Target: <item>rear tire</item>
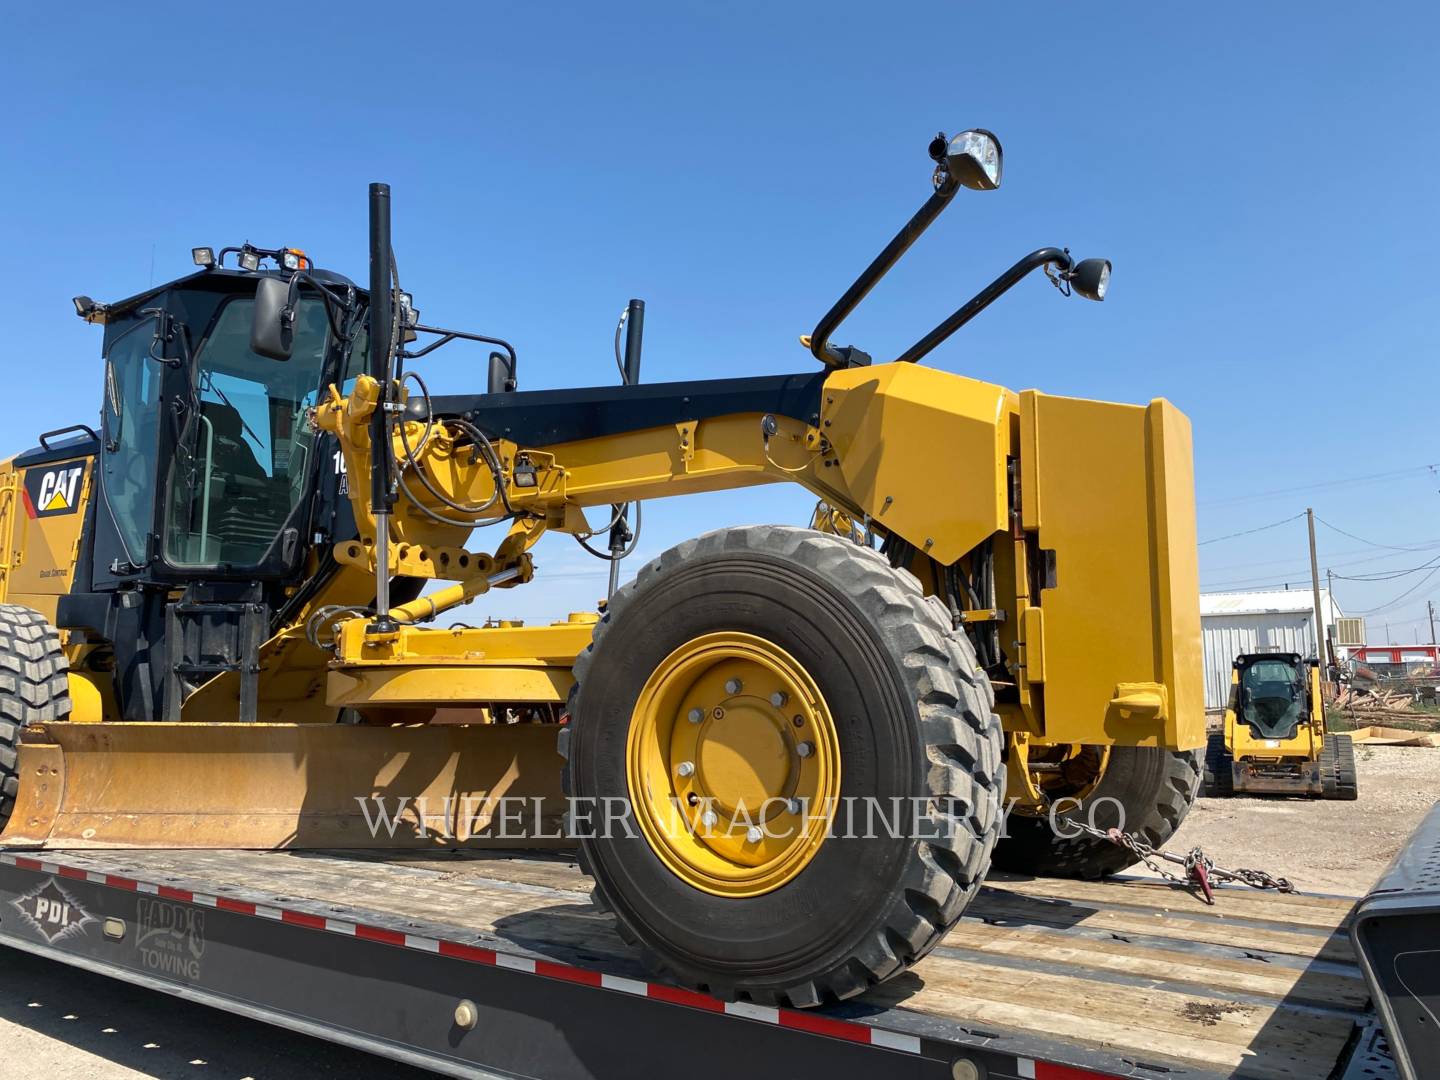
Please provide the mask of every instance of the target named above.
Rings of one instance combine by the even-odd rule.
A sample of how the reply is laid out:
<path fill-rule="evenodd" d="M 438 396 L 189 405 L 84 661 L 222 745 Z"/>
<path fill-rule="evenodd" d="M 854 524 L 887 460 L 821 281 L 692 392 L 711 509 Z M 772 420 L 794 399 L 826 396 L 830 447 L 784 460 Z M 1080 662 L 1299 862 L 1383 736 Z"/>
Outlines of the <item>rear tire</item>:
<path fill-rule="evenodd" d="M 57 632 L 39 613 L 20 605 L 0 604 L 0 831 L 4 828 L 14 808 L 19 786 L 18 763 L 18 744 L 21 728 L 30 723 L 61 720 L 69 715 L 68 666 Z"/>
<path fill-rule="evenodd" d="M 613 598 L 588 650 L 577 659 L 571 724 L 561 735 L 570 795 L 584 801 L 631 797 L 627 748 L 647 683 L 673 657 L 706 635 L 751 635 L 784 650 L 812 678 L 832 716 L 838 745 L 840 814 L 833 829 L 793 877 L 756 895 L 721 895 L 681 875 L 639 828 L 580 837 L 581 867 L 595 878 L 596 905 L 614 912 L 620 932 L 661 976 L 723 997 L 798 1008 L 851 997 L 907 968 L 937 944 L 979 889 L 1001 824 L 1004 786 L 1003 738 L 989 685 L 964 634 L 955 632 L 943 606 L 924 597 L 916 580 L 867 547 L 803 528 L 757 526 L 719 530 L 677 546 L 649 564 Z M 870 798 L 884 809 L 894 798 L 915 809 L 920 830 L 844 829 L 844 801 Z M 629 816 L 644 812 L 636 795 Z"/>
<path fill-rule="evenodd" d="M 1325 798 L 1343 801 L 1355 801 L 1358 797 L 1357 771 L 1352 740 L 1348 734 L 1326 734 L 1320 758 L 1320 767 Z"/>
<path fill-rule="evenodd" d="M 1138 862 L 1137 856 L 1107 840 L 1076 833 L 1067 823 L 1078 822 L 1104 829 L 1119 827 L 1153 847 L 1161 847 L 1178 829 L 1196 799 L 1202 779 L 1199 751 L 1175 752 L 1155 747 L 1111 747 L 1105 773 L 1078 807 L 1066 802 L 1067 810 L 1055 816 L 1059 829 L 1052 828 L 1049 817 L 1032 817 L 1011 813 L 1006 823 L 1006 834 L 995 847 L 994 865 L 997 869 L 1038 876 L 1093 879 L 1122 871 Z"/>
<path fill-rule="evenodd" d="M 1203 794 L 1207 797 L 1232 797 L 1234 792 L 1233 756 L 1227 744 L 1225 732 L 1210 733 L 1206 747 Z"/>

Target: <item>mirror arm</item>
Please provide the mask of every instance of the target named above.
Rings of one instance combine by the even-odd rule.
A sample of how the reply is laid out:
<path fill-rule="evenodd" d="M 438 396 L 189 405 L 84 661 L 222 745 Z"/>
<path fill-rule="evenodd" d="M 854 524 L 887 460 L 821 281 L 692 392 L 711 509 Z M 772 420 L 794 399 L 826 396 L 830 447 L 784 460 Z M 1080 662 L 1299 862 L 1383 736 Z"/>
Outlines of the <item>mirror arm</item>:
<path fill-rule="evenodd" d="M 302 269 L 292 272 L 288 285 L 286 311 L 293 320 L 299 297 L 299 288 L 302 281 L 309 284 L 319 292 L 324 303 L 332 332 L 339 338 L 344 339 L 344 332 L 336 320 L 336 309 L 348 314 L 353 306 L 354 298 L 354 288 L 347 289 L 347 296 L 343 298 L 331 290 L 326 284 L 319 281 Z"/>
<path fill-rule="evenodd" d="M 513 378 L 516 365 L 516 355 L 513 346 L 502 339 L 456 330 L 438 328 L 417 324 L 408 328 L 420 332 L 439 335 L 439 339 L 418 350 L 402 350 L 397 355 L 402 359 L 414 359 L 422 357 L 434 351 L 453 340 L 460 339 L 497 346 L 507 353 L 510 372 Z"/>
<path fill-rule="evenodd" d="M 1054 264 L 1063 275 L 1073 268 L 1073 260 L 1066 249 L 1047 247 L 1035 251 L 1018 261 L 897 358 L 897 362 L 917 362 L 972 319 L 1031 272 L 1043 266 Z"/>
<path fill-rule="evenodd" d="M 810 349 L 815 358 L 829 367 L 846 367 L 846 356 L 829 342 L 830 336 L 853 311 L 880 280 L 908 250 L 948 204 L 960 185 L 946 173 L 942 174 L 935 191 L 890 242 L 821 319 L 810 336 Z"/>

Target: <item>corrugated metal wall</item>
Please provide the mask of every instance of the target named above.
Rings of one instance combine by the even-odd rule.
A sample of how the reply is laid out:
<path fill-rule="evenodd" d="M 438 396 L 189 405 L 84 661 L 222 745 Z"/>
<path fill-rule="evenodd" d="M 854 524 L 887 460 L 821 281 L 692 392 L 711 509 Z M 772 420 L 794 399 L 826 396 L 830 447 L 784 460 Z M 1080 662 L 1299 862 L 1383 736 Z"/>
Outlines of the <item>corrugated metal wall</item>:
<path fill-rule="evenodd" d="M 1312 617 L 1309 611 L 1206 615 L 1202 619 L 1202 629 L 1205 672 L 1205 708 L 1209 710 L 1225 708 L 1229 692 L 1232 662 L 1239 654 L 1268 651 L 1297 653 L 1307 659 L 1316 657 Z"/>

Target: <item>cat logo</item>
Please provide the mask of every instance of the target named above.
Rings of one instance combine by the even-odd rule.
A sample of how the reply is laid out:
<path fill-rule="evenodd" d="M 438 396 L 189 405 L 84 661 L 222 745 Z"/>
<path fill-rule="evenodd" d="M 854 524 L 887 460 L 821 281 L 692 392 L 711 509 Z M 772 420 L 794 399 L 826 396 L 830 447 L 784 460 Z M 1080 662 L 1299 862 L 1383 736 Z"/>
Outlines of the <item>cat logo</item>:
<path fill-rule="evenodd" d="M 51 466 L 33 468 L 27 471 L 25 482 L 25 504 L 29 517 L 36 518 L 72 513 L 79 509 L 85 463 L 74 461 Z"/>

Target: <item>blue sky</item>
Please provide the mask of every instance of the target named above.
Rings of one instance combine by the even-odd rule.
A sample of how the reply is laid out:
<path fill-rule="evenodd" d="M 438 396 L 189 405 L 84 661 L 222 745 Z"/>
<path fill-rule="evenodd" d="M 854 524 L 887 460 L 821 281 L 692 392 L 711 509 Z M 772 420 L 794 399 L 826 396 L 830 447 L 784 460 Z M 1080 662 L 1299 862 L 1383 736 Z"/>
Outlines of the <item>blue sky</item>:
<path fill-rule="evenodd" d="M 187 272 L 193 244 L 302 245 L 324 264 L 364 278 L 365 182 L 392 183 L 399 269 L 428 321 L 494 333 L 518 344 L 524 389 L 610 382 L 610 334 L 629 296 L 648 301 L 644 378 L 656 380 L 810 370 L 796 341 L 928 193 L 928 138 L 974 125 L 997 131 L 1007 154 L 1003 188 L 962 195 L 841 335 L 881 357 L 908 344 L 1026 250 L 1052 243 L 1115 261 L 1112 293 L 1104 305 L 1062 300 L 1039 276 L 1023 284 L 930 358 L 937 366 L 1015 387 L 1124 401 L 1170 397 L 1194 423 L 1202 541 L 1288 519 L 1308 506 L 1357 540 L 1320 525 L 1321 567 L 1352 575 L 1408 569 L 1440 556 L 1440 449 L 1435 436 L 1440 320 L 1429 256 L 1439 248 L 1440 81 L 1432 50 L 1440 24 L 1434 5 L 1209 5 L 480 4 L 293 6 L 276 18 L 251 5 L 153 5 L 125 20 L 109 7 L 27 5 L 9 11 L 0 86 L 4 109 L 1 285 L 12 306 L 6 447 L 29 447 L 39 430 L 93 417 L 99 408 L 98 332 L 73 317 L 71 295 L 114 299 Z M 812 500 L 797 488 L 777 487 L 651 504 L 640 555 L 724 523 L 805 520 Z M 1202 546 L 1202 583 L 1239 588 L 1306 579 L 1304 520 Z M 538 618 L 589 605 L 603 590 L 604 568 L 559 536 L 541 546 L 542 581 L 480 605 L 487 612 Z M 1370 616 L 1371 640 L 1425 638 L 1424 599 L 1440 596 L 1440 573 L 1336 584 L 1341 605 Z M 481 386 L 484 354 L 453 348 L 434 356 L 426 373 L 439 391 Z"/>

